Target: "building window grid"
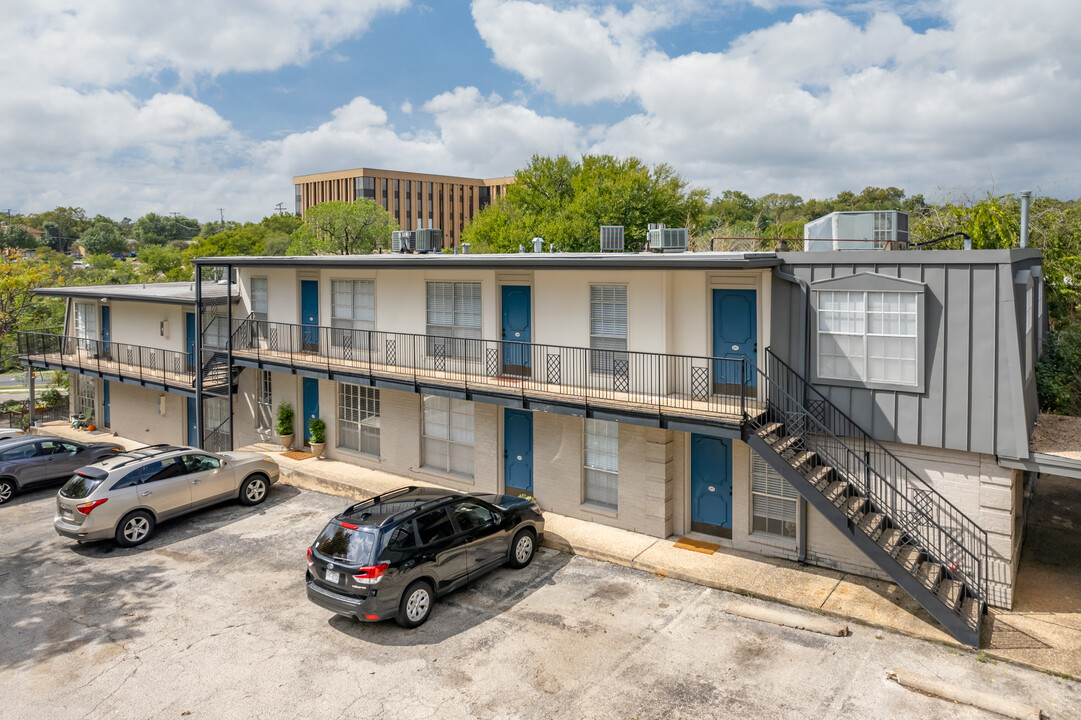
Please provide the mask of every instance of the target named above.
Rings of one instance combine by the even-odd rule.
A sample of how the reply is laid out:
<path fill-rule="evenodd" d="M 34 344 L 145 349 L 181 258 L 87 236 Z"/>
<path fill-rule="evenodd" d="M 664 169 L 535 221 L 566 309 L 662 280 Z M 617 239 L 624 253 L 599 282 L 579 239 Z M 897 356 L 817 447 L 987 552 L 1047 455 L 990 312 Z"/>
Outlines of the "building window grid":
<path fill-rule="evenodd" d="M 794 488 L 788 483 L 757 454 L 752 452 L 751 475 L 752 510 L 752 534 L 761 533 L 786 538 L 796 538 L 797 506 L 798 494 Z"/>
<path fill-rule="evenodd" d="M 820 291 L 818 309 L 819 322 L 818 371 L 819 378 L 864 381 L 916 386 L 918 382 L 917 293 L 899 292 L 844 291 Z"/>
<path fill-rule="evenodd" d="M 352 347 L 359 348 L 366 345 L 363 339 L 366 334 L 349 332 L 356 330 L 375 330 L 375 301 L 374 280 L 332 280 L 331 325 L 332 329 L 332 344 L 336 347 L 344 347 L 352 335 Z"/>
<path fill-rule="evenodd" d="M 256 379 L 257 396 L 256 401 L 256 430 L 261 433 L 267 434 L 274 431 L 274 423 L 272 401 L 272 376 L 269 371 L 257 370 Z"/>
<path fill-rule="evenodd" d="M 627 287 L 623 285 L 591 285 L 590 290 L 590 363 L 592 372 L 610 374 L 616 370 L 619 363 L 627 362 Z"/>
<path fill-rule="evenodd" d="M 480 352 L 479 343 L 468 341 L 480 339 L 482 326 L 481 284 L 473 282 L 428 282 L 427 287 L 427 317 L 426 332 L 430 337 L 428 341 L 428 354 L 444 353 L 446 357 L 468 358 L 476 359 Z M 440 338 L 454 338 L 446 342 Z"/>
<path fill-rule="evenodd" d="M 378 389 L 347 383 L 339 383 L 338 404 L 338 447 L 379 457 L 380 453 L 380 395 Z"/>
<path fill-rule="evenodd" d="M 583 480 L 583 499 L 586 503 L 614 510 L 618 508 L 618 422 L 586 419 L 584 427 Z"/>
<path fill-rule="evenodd" d="M 474 405 L 472 401 L 422 394 L 422 464 L 426 467 L 445 473 L 471 478 L 474 474 Z"/>
<path fill-rule="evenodd" d="M 89 418 L 93 418 L 95 407 L 95 396 L 94 379 L 86 376 L 76 375 L 76 413 Z"/>

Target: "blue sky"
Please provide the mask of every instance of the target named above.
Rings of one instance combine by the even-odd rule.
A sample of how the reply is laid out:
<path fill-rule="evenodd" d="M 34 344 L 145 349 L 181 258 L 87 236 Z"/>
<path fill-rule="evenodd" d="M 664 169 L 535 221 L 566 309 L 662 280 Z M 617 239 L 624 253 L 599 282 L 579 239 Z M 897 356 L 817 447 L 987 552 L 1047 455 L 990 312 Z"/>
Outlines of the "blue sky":
<path fill-rule="evenodd" d="M 578 0 L 527 0 L 311 2 L 172 0 L 144 4 L 135 0 L 43 0 L 11 8 L 0 58 L 0 207 L 31 213 L 65 203 L 116 217 L 175 211 L 207 219 L 224 207 L 233 220 L 256 220 L 281 202 L 291 205 L 293 175 L 365 166 L 476 176 L 508 175 L 538 154 L 605 152 L 668 164 L 699 188 L 823 197 L 873 184 L 957 200 L 1026 189 L 1068 199 L 1081 195 L 1075 114 L 1081 103 L 1081 52 L 1072 30 L 1081 25 L 1081 3 L 1056 0 L 1024 5 L 1002 0 L 870 0 L 853 4 L 820 0 L 644 0 L 603 3 Z"/>

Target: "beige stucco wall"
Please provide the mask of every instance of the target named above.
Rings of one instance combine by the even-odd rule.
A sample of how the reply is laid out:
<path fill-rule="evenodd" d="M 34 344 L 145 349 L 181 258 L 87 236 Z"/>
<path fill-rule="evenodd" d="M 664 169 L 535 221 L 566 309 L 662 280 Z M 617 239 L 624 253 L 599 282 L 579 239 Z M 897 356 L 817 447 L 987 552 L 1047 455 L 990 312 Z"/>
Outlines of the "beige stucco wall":
<path fill-rule="evenodd" d="M 149 444 L 162 443 L 187 445 L 186 397 L 123 383 L 110 382 L 110 429 L 123 437 Z M 95 393 L 98 410 L 95 416 L 100 417 L 102 397 L 102 380 L 96 379 Z M 159 412 L 159 398 L 164 398 L 164 415 Z"/>

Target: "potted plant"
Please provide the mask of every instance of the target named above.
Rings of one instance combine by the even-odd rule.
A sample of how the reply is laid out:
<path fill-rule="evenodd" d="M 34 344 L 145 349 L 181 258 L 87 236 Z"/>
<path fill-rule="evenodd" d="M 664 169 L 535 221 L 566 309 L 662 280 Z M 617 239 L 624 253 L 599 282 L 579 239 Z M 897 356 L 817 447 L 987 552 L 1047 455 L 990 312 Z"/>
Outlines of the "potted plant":
<path fill-rule="evenodd" d="M 286 402 L 279 403 L 277 411 L 277 430 L 280 440 L 282 446 L 285 451 L 290 451 L 294 437 L 294 412 L 290 403 Z"/>
<path fill-rule="evenodd" d="M 309 420 L 309 429 L 311 449 L 316 458 L 321 458 L 325 445 L 325 422 L 318 418 L 313 418 Z"/>

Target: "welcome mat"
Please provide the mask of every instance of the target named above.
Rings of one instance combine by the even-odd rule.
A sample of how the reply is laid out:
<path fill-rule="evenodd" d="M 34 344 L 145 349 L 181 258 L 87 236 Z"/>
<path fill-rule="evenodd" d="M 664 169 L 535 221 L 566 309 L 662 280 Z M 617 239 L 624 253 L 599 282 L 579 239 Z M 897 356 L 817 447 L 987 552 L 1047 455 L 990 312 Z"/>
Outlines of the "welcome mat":
<path fill-rule="evenodd" d="M 294 460 L 303 460 L 315 457 L 312 453 L 307 452 L 303 451 L 291 451 L 280 453 L 281 455 Z"/>
<path fill-rule="evenodd" d="M 674 547 L 689 550 L 706 554 L 712 554 L 721 547 L 718 544 L 702 541 L 686 537 L 681 537 L 678 541 L 674 543 Z"/>

